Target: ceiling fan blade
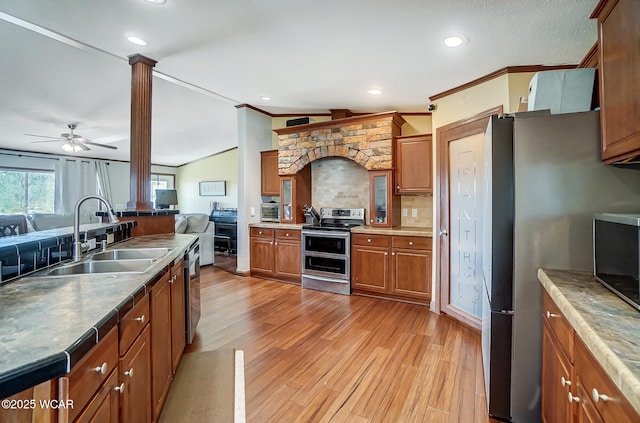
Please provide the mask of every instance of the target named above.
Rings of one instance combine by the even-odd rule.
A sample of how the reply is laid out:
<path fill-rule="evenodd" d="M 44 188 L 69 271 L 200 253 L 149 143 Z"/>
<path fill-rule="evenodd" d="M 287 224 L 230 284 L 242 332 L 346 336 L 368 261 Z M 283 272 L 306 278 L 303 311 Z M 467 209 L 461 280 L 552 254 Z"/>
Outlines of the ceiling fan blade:
<path fill-rule="evenodd" d="M 60 142 L 63 140 L 57 139 L 53 140 L 52 138 L 52 140 L 48 140 L 34 141 L 29 142 L 32 143 L 49 143 L 56 142 Z"/>
<path fill-rule="evenodd" d="M 105 148 L 114 149 L 114 151 L 118 147 L 105 144 L 98 143 L 84 139 L 82 142 L 83 143 L 101 147 Z"/>
<path fill-rule="evenodd" d="M 28 136 L 44 138 L 47 138 L 60 141 L 62 139 L 59 137 L 54 137 L 46 136 L 31 134 L 23 134 L 27 136 Z"/>
<path fill-rule="evenodd" d="M 84 151 L 88 151 L 91 149 L 85 145 L 84 144 L 80 142 L 76 142 L 75 145 L 77 145 L 81 147 Z"/>

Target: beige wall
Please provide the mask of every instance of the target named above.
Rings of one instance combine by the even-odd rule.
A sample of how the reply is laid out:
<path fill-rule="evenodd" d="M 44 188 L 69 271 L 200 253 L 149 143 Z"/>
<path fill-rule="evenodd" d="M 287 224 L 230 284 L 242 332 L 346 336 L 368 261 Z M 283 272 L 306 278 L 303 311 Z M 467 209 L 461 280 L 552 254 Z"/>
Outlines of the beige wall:
<path fill-rule="evenodd" d="M 432 134 L 432 116 L 428 115 L 421 116 L 407 115 L 401 116 L 405 119 L 406 123 L 402 125 L 401 130 L 401 135 Z"/>
<path fill-rule="evenodd" d="M 200 212 L 209 214 L 211 210 L 211 202 L 218 202 L 218 208 L 237 208 L 238 204 L 238 149 L 233 149 L 226 152 L 213 156 L 179 167 L 177 173 L 177 187 L 179 206 L 180 211 L 186 213 Z M 199 196 L 199 181 L 218 181 L 221 180 L 226 181 L 226 196 Z"/>

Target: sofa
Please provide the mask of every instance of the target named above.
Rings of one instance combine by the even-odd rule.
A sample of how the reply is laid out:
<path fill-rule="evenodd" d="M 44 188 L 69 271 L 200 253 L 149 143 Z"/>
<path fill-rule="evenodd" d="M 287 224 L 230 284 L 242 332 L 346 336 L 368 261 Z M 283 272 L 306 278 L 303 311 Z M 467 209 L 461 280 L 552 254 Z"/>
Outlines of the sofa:
<path fill-rule="evenodd" d="M 182 233 L 198 235 L 200 240 L 200 266 L 213 264 L 214 260 L 214 222 L 209 221 L 209 216 L 204 213 L 180 213 L 175 215 L 175 233 Z"/>

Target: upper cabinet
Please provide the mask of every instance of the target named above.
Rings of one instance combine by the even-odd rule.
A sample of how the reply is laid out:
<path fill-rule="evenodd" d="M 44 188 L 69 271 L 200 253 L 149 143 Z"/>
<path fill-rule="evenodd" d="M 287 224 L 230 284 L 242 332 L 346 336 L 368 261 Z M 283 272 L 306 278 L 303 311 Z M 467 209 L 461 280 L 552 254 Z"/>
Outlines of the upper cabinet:
<path fill-rule="evenodd" d="M 640 24 L 640 2 L 636 0 L 601 0 L 591 16 L 598 19 L 599 86 L 600 92 L 602 147 L 602 160 L 608 163 L 620 163 L 640 155 L 640 74 L 638 70 L 640 66 Z"/>
<path fill-rule="evenodd" d="M 276 196 L 280 195 L 280 191 L 278 171 L 278 150 L 261 151 L 261 196 Z"/>
<path fill-rule="evenodd" d="M 418 135 L 402 136 L 394 138 L 395 148 L 396 184 L 395 189 L 396 194 L 432 194 L 432 134 Z"/>
<path fill-rule="evenodd" d="M 306 204 L 311 204 L 311 166 L 307 166 L 294 175 L 285 175 L 279 177 L 280 213 L 280 223 L 305 223 L 305 218 L 302 207 Z"/>
<path fill-rule="evenodd" d="M 399 197 L 394 194 L 393 185 L 393 171 L 389 170 L 384 170 L 380 171 L 369 171 L 370 183 L 370 225 L 376 227 L 390 228 L 400 226 L 400 204 Z"/>

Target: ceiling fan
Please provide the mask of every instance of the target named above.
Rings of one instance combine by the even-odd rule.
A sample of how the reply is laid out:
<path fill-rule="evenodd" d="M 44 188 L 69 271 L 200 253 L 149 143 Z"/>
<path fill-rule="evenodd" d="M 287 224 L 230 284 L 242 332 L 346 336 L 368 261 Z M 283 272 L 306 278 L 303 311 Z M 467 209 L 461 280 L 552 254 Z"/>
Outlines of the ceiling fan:
<path fill-rule="evenodd" d="M 61 146 L 62 150 L 69 153 L 73 153 L 91 150 L 86 144 L 117 150 L 117 147 L 105 144 L 97 143 L 85 138 L 80 135 L 74 133 L 74 131 L 77 127 L 77 123 L 70 123 L 66 126 L 70 129 L 70 133 L 63 133 L 58 137 L 54 137 L 31 134 L 24 134 L 30 136 L 44 138 L 48 138 L 51 140 L 35 141 L 31 143 L 59 142 L 62 141 L 63 143 Z"/>

